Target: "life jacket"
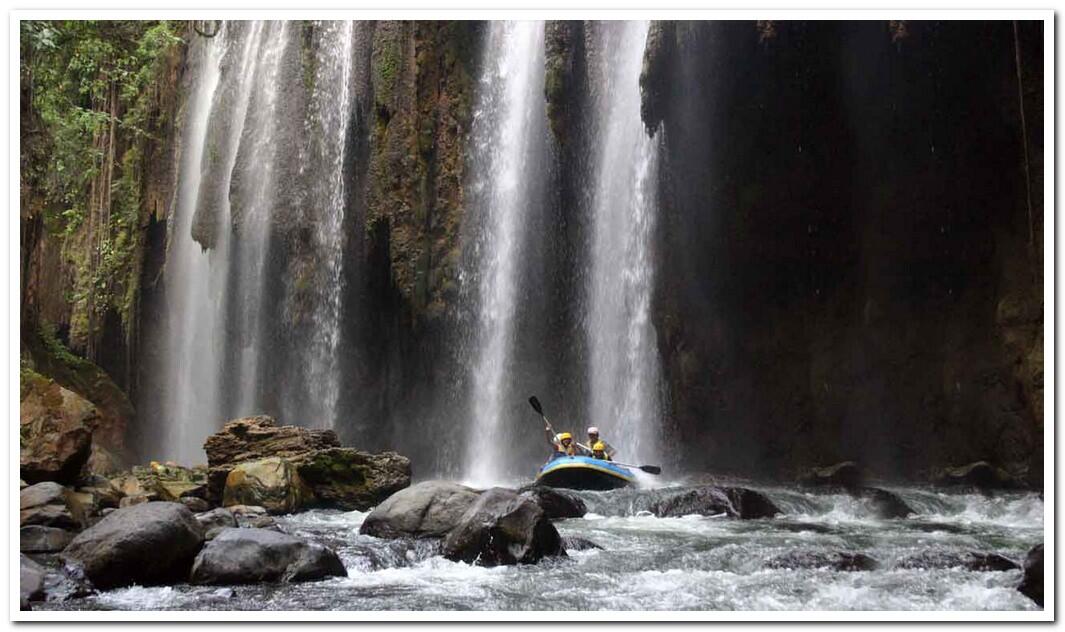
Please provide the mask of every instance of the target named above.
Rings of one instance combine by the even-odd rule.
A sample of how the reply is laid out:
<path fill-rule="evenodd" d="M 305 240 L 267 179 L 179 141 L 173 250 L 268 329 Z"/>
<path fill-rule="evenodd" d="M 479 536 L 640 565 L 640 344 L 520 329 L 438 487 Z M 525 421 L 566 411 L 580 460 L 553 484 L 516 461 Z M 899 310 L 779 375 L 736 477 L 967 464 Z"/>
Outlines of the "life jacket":
<path fill-rule="evenodd" d="M 570 456 L 575 456 L 577 453 L 575 444 L 572 440 L 568 448 L 561 444 L 562 443 L 555 444 L 556 452 L 563 454 Z"/>

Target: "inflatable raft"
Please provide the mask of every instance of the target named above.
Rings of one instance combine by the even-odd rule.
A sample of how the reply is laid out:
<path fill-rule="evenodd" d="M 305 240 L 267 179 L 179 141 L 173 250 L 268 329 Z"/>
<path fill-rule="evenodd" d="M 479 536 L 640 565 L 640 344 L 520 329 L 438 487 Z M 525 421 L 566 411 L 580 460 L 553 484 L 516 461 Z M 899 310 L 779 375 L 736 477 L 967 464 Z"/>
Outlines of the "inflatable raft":
<path fill-rule="evenodd" d="M 583 456 L 566 456 L 557 455 L 542 467 L 537 476 L 537 482 L 546 486 L 584 490 L 607 490 L 620 488 L 634 484 L 636 479 L 632 471 L 604 460 Z"/>

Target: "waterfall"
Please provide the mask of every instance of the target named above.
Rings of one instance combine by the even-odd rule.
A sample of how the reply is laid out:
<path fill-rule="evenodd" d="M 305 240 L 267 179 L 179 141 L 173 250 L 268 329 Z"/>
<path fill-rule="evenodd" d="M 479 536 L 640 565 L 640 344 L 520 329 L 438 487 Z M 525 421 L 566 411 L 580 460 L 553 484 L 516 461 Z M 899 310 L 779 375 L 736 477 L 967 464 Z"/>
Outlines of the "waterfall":
<path fill-rule="evenodd" d="M 163 370 L 167 387 L 164 413 L 167 417 L 165 448 L 169 449 L 168 455 L 187 463 L 200 462 L 202 458 L 197 443 L 208 433 L 220 410 L 220 373 L 223 343 L 215 305 L 223 301 L 225 291 L 218 282 L 224 279 L 217 271 L 226 264 L 219 252 L 204 253 L 191 237 L 192 217 L 200 191 L 200 167 L 205 148 L 211 103 L 219 83 L 221 58 L 228 44 L 226 33 L 193 47 L 191 67 L 195 69 L 197 79 L 186 111 L 175 213 L 171 219 L 172 240 L 169 249 L 165 284 L 169 306 Z"/>
<path fill-rule="evenodd" d="M 261 413 L 281 414 L 285 422 L 333 426 L 341 380 L 337 359 L 340 336 L 344 237 L 346 147 L 354 100 L 353 64 L 354 22 L 239 21 L 225 23 L 216 38 L 196 40 L 192 55 L 202 59 L 185 118 L 177 197 L 166 267 L 165 288 L 167 315 L 163 375 L 167 388 L 167 405 L 162 412 L 166 438 L 157 451 L 189 463 L 203 461 L 202 442 L 228 418 Z M 313 51 L 304 46 L 307 33 L 314 34 Z"/>
<path fill-rule="evenodd" d="M 513 419 L 509 412 L 525 398 L 507 386 L 514 370 L 515 324 L 526 226 L 540 186 L 535 166 L 545 150 L 546 118 L 543 95 L 544 77 L 544 24 L 540 22 L 491 22 L 486 47 L 472 132 L 471 182 L 472 269 L 464 271 L 464 283 L 476 288 L 476 316 L 471 355 L 472 369 L 470 384 L 471 413 L 465 471 L 467 480 L 477 483 L 497 482 L 508 473 L 508 442 L 512 437 L 512 423 L 528 423 L 528 419 Z"/>
<path fill-rule="evenodd" d="M 640 115 L 639 77 L 649 24 L 645 22 L 630 21 L 601 23 L 596 30 L 601 87 L 596 102 L 596 130 L 599 151 L 595 164 L 595 186 L 592 199 L 593 231 L 587 309 L 585 324 L 590 350 L 590 393 L 589 424 L 600 426 L 603 437 L 618 449 L 620 460 L 648 462 L 657 456 L 657 433 L 660 426 L 660 370 L 656 337 L 651 315 L 654 269 L 651 247 L 657 206 L 655 193 L 657 181 L 658 139 L 647 137 Z"/>
<path fill-rule="evenodd" d="M 337 358 L 341 324 L 341 302 L 343 283 L 344 221 L 347 193 L 344 170 L 350 115 L 354 100 L 352 71 L 355 24 L 350 21 L 342 23 L 328 22 L 319 24 L 322 42 L 316 57 L 316 74 L 307 126 L 307 136 L 312 139 L 311 155 L 301 163 L 302 172 L 311 179 L 309 200 L 304 207 L 320 210 L 321 214 L 314 223 L 318 274 L 315 285 L 323 291 L 313 315 L 313 331 L 310 344 L 305 347 L 306 387 L 309 396 L 309 421 L 329 427 L 336 426 L 337 406 L 340 390 L 340 375 Z"/>

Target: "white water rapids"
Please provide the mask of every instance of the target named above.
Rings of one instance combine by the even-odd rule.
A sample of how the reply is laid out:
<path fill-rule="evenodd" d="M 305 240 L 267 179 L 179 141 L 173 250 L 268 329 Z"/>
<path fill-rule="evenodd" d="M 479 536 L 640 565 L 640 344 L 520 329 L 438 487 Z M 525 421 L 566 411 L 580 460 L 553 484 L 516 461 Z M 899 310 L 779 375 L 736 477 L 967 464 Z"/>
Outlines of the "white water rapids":
<path fill-rule="evenodd" d="M 974 571 L 949 564 L 923 568 L 907 561 L 924 554 L 995 553 L 1021 563 L 1028 548 L 1042 541 L 1043 502 L 1033 493 L 1013 493 L 987 497 L 976 494 L 950 494 L 914 489 L 893 490 L 921 514 L 905 519 L 880 520 L 871 516 L 848 496 L 815 494 L 791 489 L 771 488 L 764 490 L 787 514 L 772 519 L 744 520 L 699 516 L 657 519 L 638 509 L 661 491 L 581 492 L 590 512 L 585 517 L 555 522 L 563 537 L 585 537 L 604 548 L 569 552 L 568 557 L 547 560 L 535 565 L 488 568 L 452 562 L 436 555 L 431 541 L 386 541 L 358 534 L 363 512 L 315 511 L 279 518 L 284 531 L 334 547 L 345 563 L 349 577 L 302 584 L 219 587 L 136 587 L 107 591 L 88 598 L 45 607 L 123 609 L 410 610 L 1033 610 L 1037 606 L 1016 590 L 1022 571 Z M 839 571 L 828 568 L 775 568 L 770 562 L 779 555 L 795 552 L 860 552 L 875 558 L 881 567 L 871 571 Z"/>

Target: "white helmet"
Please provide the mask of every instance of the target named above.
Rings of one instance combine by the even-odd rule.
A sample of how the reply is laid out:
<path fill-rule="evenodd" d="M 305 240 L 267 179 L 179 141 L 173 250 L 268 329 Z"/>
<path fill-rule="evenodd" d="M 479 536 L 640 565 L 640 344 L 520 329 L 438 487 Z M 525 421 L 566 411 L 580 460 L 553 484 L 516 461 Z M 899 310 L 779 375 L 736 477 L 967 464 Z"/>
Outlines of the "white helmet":
<path fill-rule="evenodd" d="M 587 433 L 590 435 L 595 434 L 599 434 L 599 430 L 598 427 L 593 426 L 588 428 Z"/>

